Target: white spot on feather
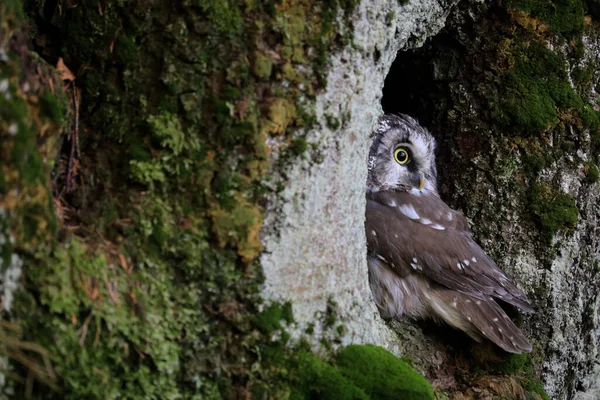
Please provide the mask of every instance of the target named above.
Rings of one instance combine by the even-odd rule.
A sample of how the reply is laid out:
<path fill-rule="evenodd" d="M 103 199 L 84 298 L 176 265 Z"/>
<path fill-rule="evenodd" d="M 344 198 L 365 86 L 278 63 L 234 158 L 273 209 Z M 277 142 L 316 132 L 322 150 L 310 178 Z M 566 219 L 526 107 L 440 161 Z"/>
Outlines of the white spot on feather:
<path fill-rule="evenodd" d="M 448 221 L 452 221 L 453 217 L 452 212 L 448 212 L 447 215 L 447 219 Z"/>
<path fill-rule="evenodd" d="M 375 238 L 377 236 L 376 231 L 372 230 L 371 233 Z"/>
<path fill-rule="evenodd" d="M 404 280 L 402 280 L 401 283 L 407 296 L 411 296 L 413 294 L 410 291 L 410 290 L 406 284 Z"/>
<path fill-rule="evenodd" d="M 493 318 L 493 321 L 496 322 L 498 321 L 498 318 Z"/>
<path fill-rule="evenodd" d="M 404 204 L 398 207 L 400 212 L 409 218 L 414 220 L 420 218 L 418 214 L 416 212 L 414 208 L 411 204 Z"/>
<path fill-rule="evenodd" d="M 416 264 L 412 263 L 410 264 L 413 269 L 417 270 L 418 266 Z"/>
<path fill-rule="evenodd" d="M 442 226 L 438 224 L 434 224 L 430 226 L 432 227 L 430 228 L 433 228 L 439 230 L 444 230 L 446 229 Z"/>
<path fill-rule="evenodd" d="M 433 222 L 432 221 L 426 218 L 424 218 L 419 220 L 420 223 L 425 225 L 429 225 Z"/>
<path fill-rule="evenodd" d="M 467 319 L 470 323 L 471 319 L 472 321 L 471 317 L 467 317 Z"/>
<path fill-rule="evenodd" d="M 463 265 L 464 263 L 467 267 L 470 263 L 469 260 L 465 259 L 464 261 L 463 259 Z"/>
<path fill-rule="evenodd" d="M 391 207 L 395 207 L 397 205 L 395 201 L 396 200 L 393 200 L 391 201 L 387 204 Z"/>
<path fill-rule="evenodd" d="M 379 259 L 385 262 L 386 260 L 384 257 L 378 254 L 377 257 Z"/>
<path fill-rule="evenodd" d="M 417 263 L 418 261 L 416 257 L 413 257 L 412 259 L 414 263 Z"/>
<path fill-rule="evenodd" d="M 473 258 L 472 256 L 471 261 L 475 263 L 477 262 L 477 259 L 474 257 Z"/>
<path fill-rule="evenodd" d="M 481 305 L 481 301 L 477 300 L 476 303 L 477 305 Z"/>

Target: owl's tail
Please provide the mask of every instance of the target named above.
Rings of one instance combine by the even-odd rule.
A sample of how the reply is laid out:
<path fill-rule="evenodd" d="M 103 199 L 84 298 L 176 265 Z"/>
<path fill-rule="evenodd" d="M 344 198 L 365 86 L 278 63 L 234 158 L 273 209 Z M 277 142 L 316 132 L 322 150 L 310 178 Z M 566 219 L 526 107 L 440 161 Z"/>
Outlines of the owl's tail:
<path fill-rule="evenodd" d="M 463 293 L 442 288 L 438 288 L 431 297 L 430 304 L 433 314 L 450 325 L 465 332 L 475 340 L 480 341 L 482 337 L 489 339 L 505 351 L 518 354 L 531 351 L 532 347 L 528 340 L 497 303 L 491 298 L 484 300 L 475 298 Z"/>

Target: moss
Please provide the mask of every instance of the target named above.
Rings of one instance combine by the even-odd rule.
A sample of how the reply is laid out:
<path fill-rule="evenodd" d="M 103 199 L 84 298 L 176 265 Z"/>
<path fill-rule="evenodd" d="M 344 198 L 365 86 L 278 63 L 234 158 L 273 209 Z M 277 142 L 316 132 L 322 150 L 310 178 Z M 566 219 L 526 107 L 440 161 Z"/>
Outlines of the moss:
<path fill-rule="evenodd" d="M 542 237 L 549 242 L 556 234 L 559 230 L 567 230 L 575 228 L 579 217 L 578 209 L 575 201 L 571 199 L 568 195 L 557 189 L 547 184 L 542 183 L 538 183 L 533 185 L 529 192 L 528 197 L 530 210 L 534 213 L 536 221 L 540 226 Z"/>
<path fill-rule="evenodd" d="M 588 84 L 592 81 L 593 73 L 594 72 L 592 68 L 585 68 L 580 66 L 576 66 L 571 72 L 571 77 L 574 84 L 578 87 L 582 87 Z"/>
<path fill-rule="evenodd" d="M 329 129 L 335 131 L 341 126 L 341 122 L 338 119 L 331 115 L 327 114 L 325 116 Z"/>
<path fill-rule="evenodd" d="M 340 350 L 332 361 L 328 355 L 318 356 L 310 352 L 310 344 L 301 341 L 296 347 L 283 349 L 280 345 L 284 339 L 280 339 L 277 343 L 262 347 L 261 352 L 263 359 L 268 362 L 264 366 L 274 373 L 272 377 L 273 381 L 267 384 L 256 382 L 252 389 L 253 398 L 329 399 L 398 399 L 433 399 L 433 392 L 427 381 L 407 364 L 382 348 L 371 345 L 352 345 Z"/>
<path fill-rule="evenodd" d="M 516 374 L 522 371 L 529 359 L 528 354 L 510 354 L 507 360 L 497 363 L 492 363 L 491 365 L 494 370 L 501 373 L 510 375 L 512 374 Z"/>
<path fill-rule="evenodd" d="M 294 138 L 289 147 L 288 148 L 292 155 L 297 156 L 301 155 L 302 154 L 307 151 L 308 147 L 308 144 L 305 137 L 301 135 L 301 137 Z"/>
<path fill-rule="evenodd" d="M 115 56 L 120 63 L 125 64 L 129 64 L 134 62 L 137 56 L 138 47 L 133 38 L 123 35 L 119 35 L 116 41 L 114 50 Z"/>
<path fill-rule="evenodd" d="M 271 136 L 282 137 L 298 153 L 306 151 L 306 141 L 291 132 L 316 122 L 308 111 L 313 107 L 315 92 L 322 87 L 322 68 L 345 30 L 338 15 L 352 12 L 354 1 L 330 1 L 325 3 L 206 1 L 199 4 L 151 1 L 143 4 L 125 0 L 107 6 L 84 0 L 81 7 L 62 9 L 52 2 L 39 14 L 40 2 L 31 2 L 31 14 L 45 40 L 40 51 L 51 60 L 60 56 L 77 75 L 76 83 L 82 94 L 80 113 L 80 157 L 76 159 L 75 189 L 65 193 L 66 171 L 57 162 L 56 191 L 64 194 L 56 204 L 77 216 L 60 222 L 77 226 L 63 226 L 65 239 L 59 242 L 52 227 L 53 200 L 46 187 L 49 164 L 30 129 L 32 154 L 39 153 L 35 163 L 43 208 L 15 230 L 18 238 L 33 235 L 27 249 L 36 249 L 26 268 L 27 288 L 16 313 L 25 322 L 28 340 L 43 343 L 63 376 L 61 397 L 68 399 L 120 396 L 131 398 L 231 398 L 252 383 L 261 388 L 282 370 L 282 365 L 265 366 L 266 359 L 283 361 L 285 332 L 282 321 L 291 321 L 289 306 L 267 307 L 259 317 L 261 272 L 255 261 L 260 249 L 259 233 L 262 223 L 263 180 L 267 164 L 266 140 Z M 0 113 L 28 116 L 28 108 L 13 102 L 14 108 L 0 107 Z M 271 344 L 273 328 L 282 330 L 281 342 Z M 15 184 L 12 165 L 6 180 L 9 191 Z M 49 102 L 47 115 L 59 115 Z M 35 386 L 34 395 L 44 390 Z"/>
<path fill-rule="evenodd" d="M 550 400 L 550 398 L 543 386 L 543 384 L 541 380 L 526 380 L 522 382 L 522 386 L 526 391 L 537 394 L 538 395 L 544 400 Z"/>
<path fill-rule="evenodd" d="M 272 334 L 274 332 L 283 328 L 282 323 L 289 324 L 294 322 L 291 303 L 287 302 L 283 304 L 275 302 L 267 306 L 261 313 L 256 316 L 255 324 L 260 331 L 268 335 Z"/>
<path fill-rule="evenodd" d="M 66 114 L 64 101 L 62 102 L 57 99 L 57 97 L 48 90 L 39 97 L 40 105 L 42 114 L 46 117 L 54 121 L 61 123 L 63 123 Z"/>
<path fill-rule="evenodd" d="M 592 130 L 592 133 L 597 130 L 598 126 L 600 126 L 600 112 L 594 110 L 591 106 L 586 104 L 581 111 L 581 115 L 582 123 L 583 127 Z"/>
<path fill-rule="evenodd" d="M 399 398 L 406 399 L 433 399 L 433 391 L 428 382 L 408 365 L 383 348 L 371 345 L 360 346 L 356 345 L 350 345 L 342 350 L 337 356 L 335 362 L 342 375 L 359 387 L 372 399 L 395 399 Z"/>
<path fill-rule="evenodd" d="M 226 34 L 230 35 L 239 34 L 243 26 L 242 14 L 240 8 L 235 1 L 228 0 L 224 1 L 214 0 L 209 1 L 204 1 L 200 4 L 200 8 L 205 12 L 211 27 L 219 34 Z"/>
<path fill-rule="evenodd" d="M 271 59 L 267 56 L 259 52 L 255 57 L 253 67 L 253 71 L 257 78 L 262 79 L 266 79 L 271 75 L 273 67 L 273 63 Z"/>
<path fill-rule="evenodd" d="M 585 178 L 585 182 L 592 184 L 598 183 L 600 180 L 600 173 L 598 167 L 592 162 L 590 162 L 585 164 L 584 168 Z"/>
<path fill-rule="evenodd" d="M 506 95 L 501 107 L 495 111 L 495 116 L 498 121 L 508 126 L 519 128 L 529 134 L 536 133 L 547 130 L 557 125 L 559 121 L 557 109 L 579 109 L 583 107 L 583 102 L 571 87 L 567 78 L 565 64 L 562 58 L 545 47 L 543 43 L 533 42 L 527 47 L 516 61 L 514 67 L 506 73 L 504 88 Z"/>
<path fill-rule="evenodd" d="M 343 376 L 341 372 L 333 366 L 326 363 L 310 354 L 302 353 L 291 360 L 291 366 L 298 374 L 293 383 L 290 399 L 360 399 L 365 400 L 369 399 L 365 393 Z"/>
<path fill-rule="evenodd" d="M 584 15 L 585 9 L 583 0 L 555 0 L 551 1 L 543 0 L 509 0 L 504 3 L 507 7 L 519 9 L 531 15 L 531 17 L 540 19 L 544 23 L 554 32 L 565 37 L 570 37 L 576 34 L 582 33 L 584 24 Z"/>

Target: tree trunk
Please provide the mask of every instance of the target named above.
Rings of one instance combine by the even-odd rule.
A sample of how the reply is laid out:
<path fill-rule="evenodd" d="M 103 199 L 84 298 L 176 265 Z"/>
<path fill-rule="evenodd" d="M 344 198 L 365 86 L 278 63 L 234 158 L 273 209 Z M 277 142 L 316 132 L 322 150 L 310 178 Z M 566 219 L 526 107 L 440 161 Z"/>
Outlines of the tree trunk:
<path fill-rule="evenodd" d="M 599 398 L 598 245 L 600 124 L 597 87 L 598 11 L 595 1 L 562 3 L 504 1 L 485 4 L 459 0 L 204 1 L 32 1 L 0 4 L 0 262 L 3 314 L 0 326 L 3 397 L 70 398 L 390 398 L 433 398 L 431 384 L 437 398 Z M 448 327 L 420 321 L 382 321 L 372 300 L 368 283 L 364 229 L 366 157 L 374 124 L 381 112 L 405 112 L 417 117 L 437 138 L 442 199 L 466 214 L 477 241 L 530 297 L 537 314 L 514 317 L 535 345 L 531 355 L 509 356 L 487 343 L 476 343 Z M 375 344 L 409 360 L 430 384 L 383 350 L 365 344 Z"/>

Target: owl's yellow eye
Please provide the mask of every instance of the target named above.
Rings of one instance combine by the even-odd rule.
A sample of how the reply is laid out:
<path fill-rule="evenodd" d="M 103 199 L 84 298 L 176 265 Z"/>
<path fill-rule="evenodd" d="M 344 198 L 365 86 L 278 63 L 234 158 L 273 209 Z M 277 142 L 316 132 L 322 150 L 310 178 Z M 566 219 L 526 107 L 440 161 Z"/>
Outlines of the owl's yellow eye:
<path fill-rule="evenodd" d="M 409 160 L 409 154 L 407 149 L 402 147 L 398 147 L 394 152 L 394 157 L 396 161 L 397 162 L 401 165 L 405 165 Z"/>

